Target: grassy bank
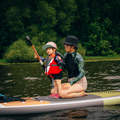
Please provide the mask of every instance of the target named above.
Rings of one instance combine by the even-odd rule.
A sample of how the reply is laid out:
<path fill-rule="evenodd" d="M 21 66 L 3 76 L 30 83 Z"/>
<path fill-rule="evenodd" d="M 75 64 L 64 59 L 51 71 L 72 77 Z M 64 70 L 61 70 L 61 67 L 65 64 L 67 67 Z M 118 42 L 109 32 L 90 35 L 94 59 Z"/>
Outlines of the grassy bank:
<path fill-rule="evenodd" d="M 10 62 L 4 59 L 0 59 L 0 63 L 8 63 Z"/>
<path fill-rule="evenodd" d="M 104 61 L 119 61 L 120 59 L 120 55 L 114 55 L 112 56 L 85 56 L 84 59 L 85 62 L 91 62 Z M 9 63 L 9 61 L 2 59 L 0 59 L 0 64 Z"/>
<path fill-rule="evenodd" d="M 120 60 L 120 55 L 113 55 L 111 56 L 85 56 L 84 58 L 85 62 L 92 62 L 97 61 L 95 62 L 100 61 L 115 61 Z"/>

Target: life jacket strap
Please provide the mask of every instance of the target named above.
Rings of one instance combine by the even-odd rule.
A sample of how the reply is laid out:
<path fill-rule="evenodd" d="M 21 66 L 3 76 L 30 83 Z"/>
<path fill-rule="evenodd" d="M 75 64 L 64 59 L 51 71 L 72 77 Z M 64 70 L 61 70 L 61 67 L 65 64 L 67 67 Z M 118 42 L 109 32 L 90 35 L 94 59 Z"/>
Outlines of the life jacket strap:
<path fill-rule="evenodd" d="M 57 64 L 53 64 L 50 66 L 60 66 Z"/>

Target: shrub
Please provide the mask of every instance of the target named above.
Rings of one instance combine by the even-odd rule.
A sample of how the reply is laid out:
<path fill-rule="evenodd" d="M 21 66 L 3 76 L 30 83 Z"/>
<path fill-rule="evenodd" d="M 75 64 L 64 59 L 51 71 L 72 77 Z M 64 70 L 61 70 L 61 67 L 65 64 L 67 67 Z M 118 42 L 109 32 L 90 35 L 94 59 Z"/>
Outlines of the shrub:
<path fill-rule="evenodd" d="M 16 41 L 11 45 L 10 46 L 6 51 L 4 55 L 4 59 L 5 59 L 11 62 L 23 62 L 34 61 L 35 60 L 34 57 L 34 53 L 32 49 L 26 44 L 26 42 L 21 39 L 20 39 Z"/>
<path fill-rule="evenodd" d="M 83 56 L 85 56 L 86 52 L 86 49 L 83 47 L 82 46 L 79 42 L 78 45 L 79 48 L 77 49 L 77 53 L 78 52 Z"/>
<path fill-rule="evenodd" d="M 36 61 L 38 60 L 34 58 L 35 54 L 34 56 L 34 52 L 29 44 L 30 43 L 28 43 L 25 41 L 21 39 L 19 39 L 16 41 L 11 45 L 10 46 L 6 51 L 4 55 L 4 59 L 9 61 L 12 62 L 29 62 Z M 47 57 L 47 55 L 46 51 L 42 49 L 43 45 L 47 44 L 45 43 L 47 42 L 40 42 L 40 41 L 37 37 L 33 37 L 31 40 L 37 51 L 39 55 L 45 58 Z M 64 46 L 62 42 L 64 39 L 63 37 L 62 39 L 60 38 L 56 40 L 54 38 L 54 41 L 57 45 L 57 51 L 63 54 L 64 56 L 65 51 Z M 87 50 L 80 45 L 82 44 L 78 44 L 79 48 L 77 51 L 83 56 L 85 56 L 86 51 Z"/>

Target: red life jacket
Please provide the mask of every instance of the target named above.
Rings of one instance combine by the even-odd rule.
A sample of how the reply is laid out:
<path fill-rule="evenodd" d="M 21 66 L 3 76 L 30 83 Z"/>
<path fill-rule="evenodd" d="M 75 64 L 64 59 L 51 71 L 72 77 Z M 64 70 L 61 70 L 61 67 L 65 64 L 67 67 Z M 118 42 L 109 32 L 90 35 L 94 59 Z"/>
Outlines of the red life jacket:
<path fill-rule="evenodd" d="M 57 62 L 56 64 L 54 57 L 55 59 L 55 55 L 49 55 L 46 60 L 45 70 L 45 74 L 48 75 L 55 74 L 59 74 L 62 70 L 58 64 Z"/>

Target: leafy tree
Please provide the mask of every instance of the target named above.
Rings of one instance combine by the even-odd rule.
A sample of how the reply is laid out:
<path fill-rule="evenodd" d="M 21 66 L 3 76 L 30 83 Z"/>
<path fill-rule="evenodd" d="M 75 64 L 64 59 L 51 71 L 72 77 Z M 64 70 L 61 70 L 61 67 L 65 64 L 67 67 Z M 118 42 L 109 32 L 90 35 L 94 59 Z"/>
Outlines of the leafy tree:
<path fill-rule="evenodd" d="M 62 46 L 61 40 L 65 38 L 68 34 L 70 34 L 74 35 L 79 38 L 79 42 L 83 48 L 86 47 L 85 49 L 86 51 L 86 55 L 107 55 L 111 54 L 120 53 L 120 48 L 119 50 L 120 42 L 120 15 L 119 17 L 120 9 L 120 1 L 118 0 L 113 1 L 103 0 L 51 0 L 53 1 L 47 0 L 39 0 L 41 1 L 35 0 L 6 0 L 4 1 L 2 0 L 0 6 L 0 27 L 1 25 L 0 34 L 0 57 L 1 59 L 4 54 L 4 53 L 10 46 L 14 44 L 14 42 L 19 41 L 19 39 L 24 40 L 25 40 L 25 36 L 28 35 L 32 38 L 33 42 L 38 41 L 42 45 L 49 41 L 53 41 L 59 46 L 58 50 L 60 49 L 64 54 L 63 44 Z M 36 43 L 36 48 L 39 47 Z"/>

